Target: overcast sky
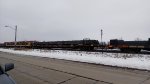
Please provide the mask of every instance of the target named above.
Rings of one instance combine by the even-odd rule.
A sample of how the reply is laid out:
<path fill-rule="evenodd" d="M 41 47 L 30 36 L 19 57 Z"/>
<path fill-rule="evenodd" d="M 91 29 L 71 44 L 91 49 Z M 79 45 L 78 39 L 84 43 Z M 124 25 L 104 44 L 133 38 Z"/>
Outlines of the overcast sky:
<path fill-rule="evenodd" d="M 14 41 L 14 30 L 5 27 L 3 26 L 8 25 L 12 27 L 18 26 L 18 35 L 17 40 L 32 40 L 43 41 L 66 40 L 77 40 L 85 38 L 100 40 L 100 34 L 101 36 L 100 30 L 103 29 L 103 39 L 104 41 L 108 41 L 111 39 L 117 38 L 119 39 L 121 38 L 125 40 L 135 40 L 136 38 L 140 38 L 143 40 L 147 40 L 150 36 L 150 0 L 0 0 L 0 42 L 10 41 Z"/>

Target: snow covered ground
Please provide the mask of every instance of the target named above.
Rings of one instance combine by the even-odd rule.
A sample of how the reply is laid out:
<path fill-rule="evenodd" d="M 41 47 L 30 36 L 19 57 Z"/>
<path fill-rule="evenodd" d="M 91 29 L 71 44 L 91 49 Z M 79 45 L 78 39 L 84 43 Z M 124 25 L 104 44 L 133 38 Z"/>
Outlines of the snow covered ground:
<path fill-rule="evenodd" d="M 73 51 L 57 50 L 41 50 L 37 49 L 31 50 L 18 50 L 8 49 L 4 49 L 0 48 L 0 51 L 5 52 L 17 54 L 28 55 L 34 56 L 47 57 L 51 58 L 62 59 L 76 61 L 91 63 L 100 64 L 115 66 L 122 67 L 134 68 L 139 69 L 150 70 L 150 55 L 133 54 L 129 54 L 115 53 L 103 53 L 103 54 L 100 52 L 91 52 L 77 51 Z"/>

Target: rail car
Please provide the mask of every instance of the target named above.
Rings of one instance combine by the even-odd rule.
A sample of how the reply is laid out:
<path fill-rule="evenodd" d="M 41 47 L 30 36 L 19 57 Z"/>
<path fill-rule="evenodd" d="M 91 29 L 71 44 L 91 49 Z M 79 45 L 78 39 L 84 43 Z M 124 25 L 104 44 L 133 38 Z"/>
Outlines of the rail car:
<path fill-rule="evenodd" d="M 121 50 L 123 52 L 141 52 L 141 50 L 150 50 L 150 37 L 148 41 L 127 41 L 115 39 L 110 40 L 110 48 L 117 48 Z"/>
<path fill-rule="evenodd" d="M 87 50 L 93 50 L 96 46 L 97 48 L 99 44 L 98 40 L 74 40 L 72 41 L 57 41 L 43 42 L 34 42 L 33 47 L 36 48 L 46 48 L 50 49 L 54 48 L 67 49 L 72 49 Z"/>
<path fill-rule="evenodd" d="M 16 47 L 17 48 L 32 48 L 33 47 L 33 43 L 36 41 L 20 41 L 16 42 L 4 42 L 4 47 L 8 48 L 12 47 L 12 48 Z"/>
<path fill-rule="evenodd" d="M 5 46 L 4 43 L 0 43 L 0 47 L 4 47 Z"/>

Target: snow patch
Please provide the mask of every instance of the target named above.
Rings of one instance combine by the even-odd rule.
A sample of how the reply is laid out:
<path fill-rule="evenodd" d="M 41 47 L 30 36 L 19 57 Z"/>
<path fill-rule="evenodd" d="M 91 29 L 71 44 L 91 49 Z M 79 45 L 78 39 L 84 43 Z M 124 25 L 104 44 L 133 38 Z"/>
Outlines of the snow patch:
<path fill-rule="evenodd" d="M 4 49 L 0 48 L 0 51 L 5 52 L 17 54 L 28 55 L 35 56 L 46 57 L 60 59 L 70 60 L 75 61 L 91 63 L 100 64 L 108 65 L 113 66 L 124 67 L 140 69 L 150 70 L 150 55 L 133 54 L 114 53 L 103 53 L 103 54 L 100 52 L 91 52 L 77 51 L 73 51 L 57 50 L 45 50 L 35 49 L 25 50 L 27 51 L 23 50 L 18 50 L 8 49 Z"/>

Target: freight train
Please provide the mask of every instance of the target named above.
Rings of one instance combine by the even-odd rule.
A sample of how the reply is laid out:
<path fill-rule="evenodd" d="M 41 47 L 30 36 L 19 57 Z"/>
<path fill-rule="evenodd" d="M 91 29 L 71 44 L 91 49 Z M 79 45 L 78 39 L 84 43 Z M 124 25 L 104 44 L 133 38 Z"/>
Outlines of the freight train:
<path fill-rule="evenodd" d="M 117 48 L 121 50 L 121 52 L 137 52 L 135 53 L 140 52 L 142 51 L 140 50 L 150 50 L 150 39 L 149 37 L 148 41 L 127 41 L 115 39 L 110 40 L 110 43 L 109 48 Z"/>
<path fill-rule="evenodd" d="M 69 49 L 84 50 L 94 50 L 94 48 L 99 46 L 99 41 L 97 40 L 73 40 L 71 41 L 50 41 L 46 42 L 30 41 L 26 41 L 10 42 L 6 42 L 2 44 L 0 44 L 1 47 L 11 48 L 15 47 L 16 48 L 28 48 L 41 49 L 45 49 L 43 48 L 48 49 Z"/>
<path fill-rule="evenodd" d="M 87 39 L 81 40 L 63 41 L 49 41 L 45 42 L 33 41 L 26 41 L 10 42 L 5 42 L 0 44 L 0 47 L 9 48 L 25 48 L 42 49 L 61 49 L 78 50 L 88 50 L 88 51 L 99 49 L 97 48 L 106 50 L 109 49 L 120 49 L 121 52 L 135 52 L 137 53 L 142 51 L 140 50 L 149 50 L 150 52 L 150 37 L 148 41 L 127 41 L 115 39 L 110 40 L 109 44 L 99 43 L 99 41 L 97 40 L 91 40 Z"/>

